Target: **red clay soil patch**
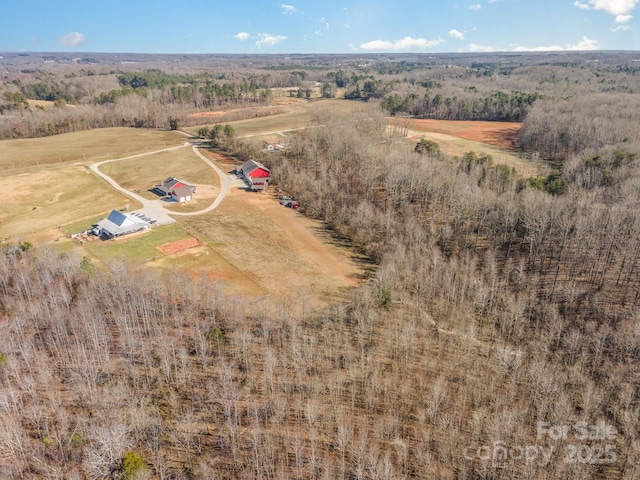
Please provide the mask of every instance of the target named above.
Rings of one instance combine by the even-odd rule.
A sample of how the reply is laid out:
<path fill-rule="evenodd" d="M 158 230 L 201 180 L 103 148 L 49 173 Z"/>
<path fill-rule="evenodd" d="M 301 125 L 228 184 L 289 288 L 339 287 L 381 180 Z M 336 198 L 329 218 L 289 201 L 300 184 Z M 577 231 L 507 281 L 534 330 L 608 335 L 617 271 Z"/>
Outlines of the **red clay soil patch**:
<path fill-rule="evenodd" d="M 202 243 L 196 238 L 190 238 L 169 243 L 157 247 L 159 250 L 168 255 L 174 254 L 188 249 L 200 246 Z"/>
<path fill-rule="evenodd" d="M 522 123 L 502 122 L 474 121 L 458 121 L 423 119 L 415 119 L 411 121 L 410 129 L 421 131 L 445 134 L 469 140 L 496 146 L 506 149 L 515 149 L 516 145 L 515 141 L 517 132 L 522 128 Z"/>

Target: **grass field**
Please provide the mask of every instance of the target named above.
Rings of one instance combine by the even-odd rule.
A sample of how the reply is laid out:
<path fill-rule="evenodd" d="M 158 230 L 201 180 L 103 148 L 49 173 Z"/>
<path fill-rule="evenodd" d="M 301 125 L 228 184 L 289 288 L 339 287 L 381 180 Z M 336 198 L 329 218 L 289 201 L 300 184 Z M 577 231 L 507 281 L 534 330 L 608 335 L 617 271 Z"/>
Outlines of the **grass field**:
<path fill-rule="evenodd" d="M 303 100 L 291 99 L 292 103 L 283 106 L 287 111 L 279 115 L 229 122 L 234 128 L 238 137 L 241 138 L 249 136 L 262 135 L 271 133 L 292 131 L 302 129 L 310 125 L 315 116 L 324 110 L 333 111 L 355 112 L 362 109 L 362 104 L 359 102 L 336 99 L 308 102 Z M 186 130 L 195 135 L 200 126 L 187 128 Z"/>
<path fill-rule="evenodd" d="M 265 291 L 249 276 L 242 272 L 214 249 L 206 245 L 188 249 L 168 256 L 158 248 L 163 245 L 192 237 L 179 223 L 174 224 L 159 226 L 149 231 L 108 241 L 94 240 L 83 244 L 84 248 L 103 263 L 108 263 L 112 261 L 123 261 L 130 264 L 144 265 L 157 271 L 161 274 L 177 274 L 181 272 L 196 278 L 204 277 L 212 281 L 225 281 L 225 290 L 230 294 L 240 294 L 255 297 L 264 295 Z"/>
<path fill-rule="evenodd" d="M 156 248 L 161 245 L 175 241 L 184 239 L 189 237 L 185 230 L 178 224 L 171 224 L 156 227 L 149 231 L 106 241 L 99 240 L 95 240 L 85 243 L 85 248 L 101 260 L 106 261 L 110 259 L 121 259 L 131 263 L 143 263 L 154 260 L 158 257 L 165 255 Z"/>
<path fill-rule="evenodd" d="M 153 200 L 159 198 L 156 194 L 150 191 L 154 185 L 169 177 L 173 176 L 197 186 L 197 192 L 192 201 L 185 205 L 169 208 L 178 211 L 197 211 L 206 207 L 214 200 L 219 188 L 217 175 L 210 167 L 197 157 L 191 148 L 182 148 L 182 149 L 165 152 L 161 152 L 131 159 L 105 163 L 99 167 L 101 171 L 115 180 L 119 185 L 148 199 Z"/>
<path fill-rule="evenodd" d="M 127 204 L 132 205 L 134 201 L 109 187 L 83 166 L 68 166 L 59 168 L 46 168 L 40 171 L 27 174 L 26 173 L 5 177 L 3 207 L 0 211 L 0 238 L 13 237 L 27 237 L 49 229 L 85 220 L 88 225 L 91 218 L 106 214 L 113 208 L 119 208 Z"/>
<path fill-rule="evenodd" d="M 124 128 L 109 128 L 63 134 L 44 138 L 6 140 L 0 140 L 0 172 L 6 173 L 19 173 L 19 169 L 39 170 L 44 166 L 78 162 L 86 164 L 110 158 L 116 158 L 159 149 L 169 146 L 179 145 L 185 137 L 175 132 L 144 129 Z"/>
<path fill-rule="evenodd" d="M 177 224 L 157 226 L 150 231 L 108 241 L 90 240 L 77 248 L 103 262 L 118 260 L 146 266 L 170 274 L 183 271 L 192 276 L 224 281 L 227 292 L 259 297 L 269 294 L 288 301 L 297 308 L 307 302 L 316 302 L 334 298 L 366 276 L 366 267 L 345 246 L 334 244 L 320 224 L 280 205 L 270 194 L 255 194 L 237 188 L 231 190 L 219 208 L 209 214 L 176 217 Z M 88 229 L 112 209 L 130 205 L 131 210 L 137 208 L 131 199 L 117 192 L 89 171 L 87 165 L 99 161 L 130 156 L 181 144 L 185 138 L 174 132 L 124 128 L 116 128 L 69 134 L 39 139 L 1 141 L 0 146 L 0 171 L 7 173 L 9 189 L 4 209 L 0 213 L 0 238 L 25 239 L 37 245 L 56 241 L 61 248 L 70 249 L 75 243 L 64 237 Z M 149 199 L 157 199 L 150 189 L 166 177 L 174 176 L 195 184 L 198 190 L 192 202 L 167 207 L 180 212 L 199 211 L 209 205 L 219 192 L 219 180 L 213 171 L 187 147 L 167 152 L 161 152 L 102 164 L 100 169 L 125 188 Z M 281 106 L 289 113 L 231 123 L 239 137 L 276 138 L 282 133 L 306 128 L 324 111 L 358 112 L 362 103 L 336 99 L 313 102 L 293 100 Z M 461 155 L 468 151 L 490 154 L 495 162 L 515 166 L 521 173 L 536 169 L 507 149 L 468 138 L 470 125 L 446 123 L 412 126 L 411 135 L 436 140 L 443 151 L 452 155 Z M 168 255 L 159 250 L 159 246 L 191 237 L 199 239 L 203 244 Z M 226 172 L 235 161 L 216 155 L 216 161 Z"/>
<path fill-rule="evenodd" d="M 333 298 L 345 290 L 357 284 L 363 273 L 360 265 L 352 258 L 352 252 L 343 247 L 333 244 L 320 223 L 307 218 L 295 211 L 284 207 L 271 194 L 253 193 L 237 189 L 231 191 L 218 210 L 205 215 L 179 218 L 179 222 L 213 247 L 242 271 L 246 273 L 270 294 L 299 306 L 305 302 L 315 302 Z"/>

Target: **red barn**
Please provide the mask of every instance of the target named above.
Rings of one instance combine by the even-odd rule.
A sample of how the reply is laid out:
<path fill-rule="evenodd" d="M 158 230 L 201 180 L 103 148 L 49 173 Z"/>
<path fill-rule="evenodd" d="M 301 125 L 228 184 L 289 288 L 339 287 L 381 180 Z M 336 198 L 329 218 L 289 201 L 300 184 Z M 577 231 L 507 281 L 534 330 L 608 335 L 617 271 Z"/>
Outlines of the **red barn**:
<path fill-rule="evenodd" d="M 244 177 L 250 188 L 255 191 L 263 191 L 267 188 L 270 178 L 270 170 L 259 162 L 253 160 L 249 160 L 242 165 L 240 172 Z"/>

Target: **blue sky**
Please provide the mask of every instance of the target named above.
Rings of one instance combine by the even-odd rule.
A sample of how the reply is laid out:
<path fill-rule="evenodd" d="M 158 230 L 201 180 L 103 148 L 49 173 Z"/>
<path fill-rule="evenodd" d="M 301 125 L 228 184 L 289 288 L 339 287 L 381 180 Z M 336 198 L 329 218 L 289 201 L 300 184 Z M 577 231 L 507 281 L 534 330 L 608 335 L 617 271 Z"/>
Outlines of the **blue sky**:
<path fill-rule="evenodd" d="M 640 0 L 316 0 L 287 0 L 283 3 L 266 0 L 147 0 L 35 0 L 24 2 L 3 0 L 0 15 L 0 51 L 182 53 L 338 53 L 393 52 L 460 52 L 538 50 L 640 50 Z"/>

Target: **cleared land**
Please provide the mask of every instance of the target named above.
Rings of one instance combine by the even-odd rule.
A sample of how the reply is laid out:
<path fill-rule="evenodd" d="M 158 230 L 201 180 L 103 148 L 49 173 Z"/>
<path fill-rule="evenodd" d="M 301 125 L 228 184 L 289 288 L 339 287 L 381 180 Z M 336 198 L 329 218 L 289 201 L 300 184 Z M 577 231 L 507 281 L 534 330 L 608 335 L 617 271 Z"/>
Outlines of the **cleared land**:
<path fill-rule="evenodd" d="M 171 275 L 183 271 L 192 276 L 225 281 L 226 291 L 256 298 L 271 294 L 297 308 L 331 299 L 360 282 L 366 275 L 367 265 L 345 246 L 334 241 L 321 224 L 279 204 L 271 192 L 266 194 L 252 193 L 243 188 L 233 188 L 217 210 L 193 217 L 177 217 L 178 224 L 156 227 L 151 231 L 105 242 L 95 240 L 76 247 L 105 263 L 117 260 L 143 265 Z M 87 228 L 110 210 L 132 203 L 131 199 L 117 192 L 90 173 L 86 166 L 100 160 L 122 157 L 180 144 L 184 139 L 177 133 L 121 128 L 69 134 L 39 139 L 0 141 L 0 167 L 11 171 L 9 207 L 0 214 L 0 233 L 3 237 L 19 235 L 35 243 L 46 243 Z M 198 211 L 209 205 L 219 192 L 219 179 L 211 169 L 188 148 L 104 164 L 99 168 L 122 186 L 149 199 L 158 198 L 149 190 L 167 176 L 175 176 L 195 184 L 199 190 L 191 203 L 170 207 L 181 212 Z M 504 148 L 518 125 L 494 123 L 411 121 L 410 135 L 437 140 L 444 152 L 459 155 L 471 150 L 492 155 L 496 163 L 508 163 L 522 169 L 533 168 Z M 356 113 L 363 106 L 358 102 L 335 100 L 316 102 L 290 100 L 280 108 L 287 113 L 232 123 L 239 137 L 271 137 L 307 127 L 323 112 L 339 110 Z M 226 172 L 235 168 L 236 161 L 226 156 L 202 151 Z"/>
<path fill-rule="evenodd" d="M 18 169 L 32 169 L 40 170 L 43 166 L 76 162 L 86 164 L 110 158 L 116 158 L 155 150 L 174 145 L 178 145 L 185 140 L 183 136 L 175 132 L 144 129 L 124 128 L 109 128 L 64 134 L 42 138 L 6 140 L 0 141 L 0 171 L 7 173 L 18 173 Z"/>
<path fill-rule="evenodd" d="M 415 131 L 439 133 L 487 144 L 510 150 L 515 148 L 515 138 L 522 125 L 521 123 L 477 121 L 449 121 L 426 119 L 412 119 L 410 128 Z"/>
<path fill-rule="evenodd" d="M 131 199 L 112 189 L 93 175 L 87 167 L 77 165 L 58 168 L 47 168 L 37 172 L 14 175 L 5 178 L 3 207 L 0 211 L 0 240 L 8 237 L 25 239 L 35 243 L 45 243 L 64 236 L 63 231 L 57 228 L 82 219 L 88 219 L 86 228 L 90 226 L 89 219 L 107 213 L 113 208 L 120 208 L 127 204 L 132 205 Z"/>
<path fill-rule="evenodd" d="M 407 123 L 410 141 L 417 142 L 421 137 L 438 143 L 442 152 L 454 156 L 460 156 L 470 151 L 491 156 L 495 164 L 503 164 L 515 169 L 521 175 L 525 177 L 536 176 L 545 166 L 522 158 L 515 153 L 515 137 L 522 124 L 517 123 L 434 120 L 411 119 Z M 399 120 L 393 118 L 392 123 L 400 124 Z"/>
<path fill-rule="evenodd" d="M 252 193 L 243 188 L 236 188 L 231 190 L 220 207 L 211 213 L 194 217 L 181 217 L 176 220 L 187 229 L 214 248 L 241 270 L 245 272 L 270 294 L 298 305 L 305 302 L 321 302 L 339 295 L 346 289 L 357 284 L 364 275 L 363 266 L 349 249 L 334 242 L 319 222 L 306 218 L 298 212 L 284 207 L 274 198 L 274 193 Z M 218 157 L 219 164 L 224 171 L 230 168 L 232 164 L 222 164 Z"/>

